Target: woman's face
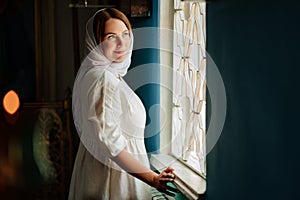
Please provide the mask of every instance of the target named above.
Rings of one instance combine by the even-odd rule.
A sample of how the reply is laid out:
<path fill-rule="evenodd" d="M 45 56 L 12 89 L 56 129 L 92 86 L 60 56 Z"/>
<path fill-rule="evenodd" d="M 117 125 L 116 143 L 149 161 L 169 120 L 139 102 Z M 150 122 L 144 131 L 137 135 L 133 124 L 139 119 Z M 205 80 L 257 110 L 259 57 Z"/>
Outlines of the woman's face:
<path fill-rule="evenodd" d="M 127 28 L 124 22 L 118 19 L 114 18 L 110 18 L 105 24 L 104 40 L 101 44 L 101 46 L 103 50 L 104 55 L 110 60 L 116 62 L 121 62 L 125 59 L 130 47 L 131 40 L 130 36 L 130 32 Z"/>

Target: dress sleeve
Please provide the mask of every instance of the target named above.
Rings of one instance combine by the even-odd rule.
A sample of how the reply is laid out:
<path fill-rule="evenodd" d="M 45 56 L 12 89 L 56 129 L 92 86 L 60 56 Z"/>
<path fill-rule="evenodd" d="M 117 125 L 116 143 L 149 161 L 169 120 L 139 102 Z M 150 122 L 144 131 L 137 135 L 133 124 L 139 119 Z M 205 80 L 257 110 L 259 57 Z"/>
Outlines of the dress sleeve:
<path fill-rule="evenodd" d="M 126 145 L 125 139 L 122 133 L 120 126 L 120 115 L 122 114 L 122 110 L 120 96 L 120 89 L 119 85 L 120 81 L 112 75 L 108 73 L 104 73 L 104 75 L 100 77 L 94 87 L 89 93 L 89 102 L 92 102 L 89 106 L 89 113 L 88 118 L 99 141 L 102 156 L 116 157 L 125 147 Z"/>

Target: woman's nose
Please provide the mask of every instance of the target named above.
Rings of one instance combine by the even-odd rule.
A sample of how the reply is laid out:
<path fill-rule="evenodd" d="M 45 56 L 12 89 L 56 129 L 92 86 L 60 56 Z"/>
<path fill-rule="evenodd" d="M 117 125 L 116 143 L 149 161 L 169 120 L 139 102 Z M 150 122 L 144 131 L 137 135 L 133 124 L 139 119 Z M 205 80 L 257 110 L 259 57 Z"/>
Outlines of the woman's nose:
<path fill-rule="evenodd" d="M 117 39 L 117 45 L 118 47 L 122 47 L 124 43 L 124 39 L 123 38 L 118 36 Z"/>

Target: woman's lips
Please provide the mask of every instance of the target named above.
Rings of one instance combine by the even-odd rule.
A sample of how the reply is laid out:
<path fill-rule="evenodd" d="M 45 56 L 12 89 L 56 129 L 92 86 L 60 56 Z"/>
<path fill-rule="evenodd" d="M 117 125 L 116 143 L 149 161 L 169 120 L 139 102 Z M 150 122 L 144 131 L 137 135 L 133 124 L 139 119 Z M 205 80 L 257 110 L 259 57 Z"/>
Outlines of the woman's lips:
<path fill-rule="evenodd" d="M 126 54 L 128 52 L 126 51 L 114 51 L 114 53 L 119 54 Z"/>
<path fill-rule="evenodd" d="M 115 55 L 118 57 L 122 57 L 126 55 L 127 55 L 128 51 L 114 51 Z"/>

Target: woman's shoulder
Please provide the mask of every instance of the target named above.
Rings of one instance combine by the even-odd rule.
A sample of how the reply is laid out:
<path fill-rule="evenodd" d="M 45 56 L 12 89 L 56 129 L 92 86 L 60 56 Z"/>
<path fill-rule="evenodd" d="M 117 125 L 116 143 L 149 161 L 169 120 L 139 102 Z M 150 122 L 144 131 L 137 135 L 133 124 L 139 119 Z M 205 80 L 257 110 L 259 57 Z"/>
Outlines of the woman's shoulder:
<path fill-rule="evenodd" d="M 110 80 L 114 81 L 119 79 L 113 74 L 109 71 L 101 68 L 93 67 L 95 68 L 91 68 L 86 74 L 86 78 L 87 77 L 90 79 L 106 80 Z"/>
<path fill-rule="evenodd" d="M 109 71 L 104 69 L 95 68 L 88 71 L 86 79 L 93 80 L 98 82 L 98 84 L 103 84 L 114 87 L 118 84 L 119 84 L 120 80 L 114 74 Z"/>

